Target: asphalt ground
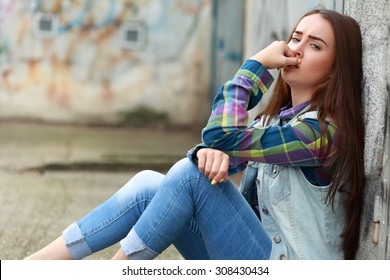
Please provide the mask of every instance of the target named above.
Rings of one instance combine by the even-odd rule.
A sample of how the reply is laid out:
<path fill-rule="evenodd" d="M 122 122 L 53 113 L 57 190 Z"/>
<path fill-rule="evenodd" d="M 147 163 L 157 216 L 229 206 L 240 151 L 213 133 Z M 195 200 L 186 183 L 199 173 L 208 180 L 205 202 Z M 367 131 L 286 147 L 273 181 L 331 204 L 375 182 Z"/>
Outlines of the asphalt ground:
<path fill-rule="evenodd" d="M 109 197 L 139 171 L 145 169 L 151 169 L 164 172 L 175 162 L 185 156 L 187 151 L 201 140 L 199 131 L 183 129 L 171 129 L 66 125 L 11 122 L 0 122 L 0 260 L 13 260 L 22 259 L 57 238 L 67 226 L 90 211 Z M 109 259 L 119 248 L 118 244 L 85 258 L 93 260 Z M 174 247 L 170 247 L 157 259 L 181 259 Z"/>

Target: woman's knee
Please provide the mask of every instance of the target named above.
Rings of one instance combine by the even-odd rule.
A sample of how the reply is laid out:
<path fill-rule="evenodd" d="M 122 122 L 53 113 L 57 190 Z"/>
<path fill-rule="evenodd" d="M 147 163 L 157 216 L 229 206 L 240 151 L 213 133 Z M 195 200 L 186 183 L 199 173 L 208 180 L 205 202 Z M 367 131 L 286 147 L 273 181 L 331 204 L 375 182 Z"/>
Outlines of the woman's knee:
<path fill-rule="evenodd" d="M 199 171 L 199 170 L 197 165 L 193 162 L 187 158 L 183 158 L 173 165 L 171 169 L 169 171 L 167 175 L 174 174 L 177 176 L 178 175 L 187 175 L 198 176 L 203 174 Z"/>
<path fill-rule="evenodd" d="M 143 170 L 134 175 L 117 193 L 117 197 L 121 197 L 123 200 L 129 197 L 140 196 L 148 196 L 153 197 L 157 191 L 161 184 L 164 179 L 165 175 L 162 174 L 155 171 L 149 170 Z"/>
<path fill-rule="evenodd" d="M 198 166 L 193 162 L 187 158 L 184 158 L 176 163 L 168 172 L 164 181 L 171 185 L 183 186 L 185 184 L 190 186 L 199 185 L 200 182 L 204 183 L 205 182 L 211 182 L 204 174 L 200 172 Z"/>
<path fill-rule="evenodd" d="M 165 176 L 164 174 L 151 170 L 144 170 L 139 172 L 133 176 L 129 183 L 138 186 L 142 186 L 150 188 L 158 188 Z"/>

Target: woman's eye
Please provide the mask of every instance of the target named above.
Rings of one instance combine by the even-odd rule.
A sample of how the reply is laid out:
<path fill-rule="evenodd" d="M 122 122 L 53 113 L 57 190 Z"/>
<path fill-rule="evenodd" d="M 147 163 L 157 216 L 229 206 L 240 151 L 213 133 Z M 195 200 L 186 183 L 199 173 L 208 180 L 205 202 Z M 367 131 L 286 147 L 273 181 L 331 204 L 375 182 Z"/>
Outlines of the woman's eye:
<path fill-rule="evenodd" d="M 315 49 L 320 50 L 320 47 L 319 46 L 315 44 L 311 44 L 311 47 Z"/>
<path fill-rule="evenodd" d="M 294 37 L 293 38 L 292 36 L 291 41 L 297 43 L 301 41 L 298 39 L 299 38 Z"/>

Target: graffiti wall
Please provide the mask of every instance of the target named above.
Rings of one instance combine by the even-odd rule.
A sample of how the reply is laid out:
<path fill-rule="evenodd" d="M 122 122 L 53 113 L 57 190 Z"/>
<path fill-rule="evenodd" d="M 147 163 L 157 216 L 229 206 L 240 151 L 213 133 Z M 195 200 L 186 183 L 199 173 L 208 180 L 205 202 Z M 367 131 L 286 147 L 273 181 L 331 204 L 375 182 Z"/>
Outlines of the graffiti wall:
<path fill-rule="evenodd" d="M 198 121 L 203 121 L 209 110 L 209 73 L 211 5 L 209 0 L 42 0 L 0 0 L 0 118 L 31 118 L 52 121 L 100 123 L 113 123 L 122 121 L 124 116 L 128 116 L 135 110 L 146 108 L 148 112 L 156 112 L 178 124 L 188 124 Z"/>

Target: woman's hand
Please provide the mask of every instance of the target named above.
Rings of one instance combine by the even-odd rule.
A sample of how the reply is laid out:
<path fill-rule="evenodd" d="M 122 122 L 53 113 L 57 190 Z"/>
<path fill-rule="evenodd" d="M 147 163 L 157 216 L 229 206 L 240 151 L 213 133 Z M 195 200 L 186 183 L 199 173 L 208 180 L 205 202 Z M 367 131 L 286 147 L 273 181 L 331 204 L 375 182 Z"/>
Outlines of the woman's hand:
<path fill-rule="evenodd" d="M 251 59 L 256 60 L 263 64 L 267 69 L 282 68 L 291 65 L 297 65 L 301 62 L 300 58 L 296 57 L 294 52 L 289 48 L 286 42 L 282 41 L 275 41 L 267 47 L 254 55 Z"/>
<path fill-rule="evenodd" d="M 228 155 L 218 150 L 209 148 L 203 148 L 198 151 L 196 155 L 198 159 L 198 167 L 201 173 L 202 173 L 210 179 L 212 184 L 214 185 L 218 183 L 223 182 L 228 180 L 228 170 L 230 161 Z"/>

